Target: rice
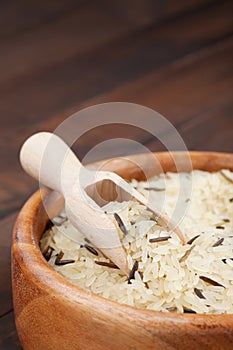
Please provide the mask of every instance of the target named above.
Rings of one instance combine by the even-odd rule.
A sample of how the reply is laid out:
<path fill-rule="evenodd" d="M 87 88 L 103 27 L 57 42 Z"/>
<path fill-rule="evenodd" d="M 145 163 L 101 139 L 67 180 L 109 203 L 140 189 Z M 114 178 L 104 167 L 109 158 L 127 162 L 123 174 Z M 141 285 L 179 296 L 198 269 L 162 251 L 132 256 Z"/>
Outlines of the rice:
<path fill-rule="evenodd" d="M 136 307 L 167 312 L 181 312 L 210 314 L 233 313 L 233 185 L 231 181 L 232 173 L 228 171 L 212 173 L 196 170 L 188 174 L 169 173 L 152 178 L 147 182 L 132 181 L 132 185 L 145 195 L 149 194 L 158 206 L 163 206 L 169 215 L 181 215 L 179 224 L 186 238 L 186 244 L 182 245 L 176 234 L 158 225 L 151 212 L 146 207 L 134 201 L 120 203 L 110 202 L 104 207 L 104 211 L 115 221 L 119 236 L 127 255 L 127 259 L 130 269 L 134 269 L 130 280 L 96 248 L 93 250 L 84 248 L 92 244 L 84 240 L 84 236 L 74 228 L 68 220 L 55 220 L 60 226 L 55 225 L 45 232 L 40 242 L 41 251 L 46 255 L 49 264 L 60 274 L 79 287 L 98 295 L 120 303 L 131 305 Z M 176 210 L 180 184 L 186 185 L 179 203 L 183 203 L 183 210 L 188 205 L 185 215 L 181 217 L 182 210 Z M 66 236 L 72 232 L 76 234 L 78 243 L 71 240 Z M 62 251 L 63 255 L 59 265 L 55 264 L 57 256 Z M 64 219 L 64 212 L 59 218 Z M 189 193 L 192 184 L 192 194 Z M 98 254 L 93 254 L 96 249 Z"/>

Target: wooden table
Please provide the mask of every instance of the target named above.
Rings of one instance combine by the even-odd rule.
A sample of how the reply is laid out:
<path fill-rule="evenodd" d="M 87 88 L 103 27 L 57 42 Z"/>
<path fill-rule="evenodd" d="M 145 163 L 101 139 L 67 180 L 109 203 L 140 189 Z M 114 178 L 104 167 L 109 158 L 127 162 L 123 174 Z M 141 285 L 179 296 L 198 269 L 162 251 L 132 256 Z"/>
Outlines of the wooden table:
<path fill-rule="evenodd" d="M 232 31 L 232 8 L 231 1 L 192 0 L 188 1 L 143 1 L 83 1 L 71 0 L 61 1 L 49 0 L 45 2 L 24 0 L 3 2 L 0 6 L 0 97 L 0 114 L 1 118 L 0 139 L 0 172 L 1 176 L 0 189 L 1 200 L 0 215 L 1 234 L 0 239 L 0 349 L 21 349 L 15 328 L 11 292 L 10 259 L 11 232 L 17 213 L 25 200 L 39 186 L 21 170 L 18 160 L 18 153 L 20 146 L 29 135 L 40 130 L 53 130 L 72 112 L 93 104 L 112 101 L 126 101 L 140 104 L 153 108 L 168 118 L 180 133 L 189 149 L 198 150 L 211 150 L 232 152 L 233 110 L 232 96 L 233 86 L 232 63 L 233 44 Z M 117 125 L 96 128 L 80 138 L 75 146 L 78 156 L 82 159 L 87 152 L 100 142 L 117 137 L 131 138 L 153 151 L 164 149 L 162 144 L 143 130 Z M 124 155 L 129 151 L 120 146 L 114 154 Z M 96 158 L 112 155 L 110 151 L 106 154 L 97 154 Z M 170 138 L 169 130 L 165 131 L 163 138 Z"/>

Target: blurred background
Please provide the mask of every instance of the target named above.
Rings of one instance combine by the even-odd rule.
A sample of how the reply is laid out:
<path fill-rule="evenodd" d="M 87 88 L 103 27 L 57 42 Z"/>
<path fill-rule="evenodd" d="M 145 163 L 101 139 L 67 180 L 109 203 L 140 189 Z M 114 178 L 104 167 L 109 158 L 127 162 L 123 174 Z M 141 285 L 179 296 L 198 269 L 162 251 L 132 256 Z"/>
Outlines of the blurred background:
<path fill-rule="evenodd" d="M 1 239 L 0 246 L 0 265 L 2 269 L 0 276 L 0 349 L 20 349 L 15 331 L 10 282 L 10 238 L 12 226 L 17 212 L 26 198 L 39 186 L 21 170 L 18 161 L 18 154 L 20 146 L 27 137 L 40 130 L 54 130 L 67 116 L 85 107 L 104 102 L 121 101 L 137 103 L 154 109 L 166 117 L 180 133 L 189 149 L 196 150 L 207 150 L 233 152 L 233 103 L 232 99 L 233 87 L 232 61 L 233 55 L 233 12 L 232 1 L 222 0 L 129 0 L 119 1 L 97 0 L 68 0 L 64 1 L 54 0 L 41 1 L 37 0 L 0 0 L 0 7 L 0 160 L 0 195 L 1 199 L 0 214 Z M 74 148 L 81 159 L 85 156 L 89 150 L 102 141 L 120 137 L 133 139 L 154 151 L 164 149 L 163 145 L 149 133 L 137 128 L 116 125 L 96 128 L 82 136 Z M 121 155 L 134 152 L 134 148 L 129 150 L 119 145 L 114 154 Z M 92 160 L 111 156 L 111 149 L 97 153 Z M 163 138 L 173 140 L 173 136 L 171 129 L 163 130 Z"/>

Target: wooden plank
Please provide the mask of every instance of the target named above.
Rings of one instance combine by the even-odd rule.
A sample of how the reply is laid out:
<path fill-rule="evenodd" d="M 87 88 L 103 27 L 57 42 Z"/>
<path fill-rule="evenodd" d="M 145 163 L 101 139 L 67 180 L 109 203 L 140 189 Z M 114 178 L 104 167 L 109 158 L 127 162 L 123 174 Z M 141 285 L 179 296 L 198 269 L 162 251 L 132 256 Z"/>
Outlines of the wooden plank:
<path fill-rule="evenodd" d="M 14 321 L 14 316 L 13 311 L 1 318 L 0 319 L 0 348 L 6 350 L 23 350 L 20 344 L 17 333 Z"/>
<path fill-rule="evenodd" d="M 201 118 L 206 111 L 226 105 L 231 101 L 233 81 L 231 59 L 233 48 L 233 41 L 229 39 L 224 42 L 216 45 L 209 49 L 186 58 L 179 62 L 155 71 L 140 79 L 128 84 L 105 95 L 88 101 L 85 106 L 103 102 L 124 100 L 148 106 L 157 110 L 165 116 L 177 127 L 186 120 L 195 119 L 198 114 Z M 0 140 L 0 157 L 4 160 L 0 165 L 2 179 L 0 189 L 2 197 L 2 207 L 0 211 L 2 216 L 6 215 L 12 210 L 18 207 L 25 198 L 27 193 L 31 193 L 37 186 L 36 182 L 32 180 L 21 170 L 17 157 L 19 148 L 28 135 L 40 130 L 54 130 L 64 119 L 64 115 L 48 119 L 46 122 L 42 121 L 28 126 L 18 131 L 16 127 Z M 145 143 L 151 136 L 142 131 L 127 128 L 123 126 L 115 127 L 106 126 L 103 134 L 103 129 L 93 130 L 79 139 L 75 148 L 80 158 L 84 157 L 87 152 L 97 144 L 111 138 L 120 137 L 134 139 L 140 143 Z M 115 146 L 98 149 L 87 158 L 89 162 L 102 158 L 138 152 L 134 145 L 122 142 Z M 8 151 L 6 154 L 4 146 L 8 140 Z M 227 144 L 221 146 L 228 151 Z M 205 144 L 201 144 L 201 148 L 205 148 Z M 14 119 L 14 113 L 9 117 Z M 9 178 L 9 171 L 13 172 Z M 137 121 L 132 119 L 132 123 Z"/>
<path fill-rule="evenodd" d="M 55 17 L 56 20 L 46 21 L 32 30 L 22 32 L 21 35 L 15 35 L 8 39 L 2 41 L 1 46 L 0 66 L 2 67 L 0 82 L 5 84 L 6 80 L 19 78 L 20 80 L 25 77 L 25 73 L 35 71 L 39 71 L 45 67 L 61 63 L 75 55 L 79 55 L 94 49 L 108 42 L 152 23 L 156 16 L 157 2 L 150 2 L 146 3 L 141 0 L 137 3 L 138 8 L 136 12 L 130 11 L 121 11 L 127 9 L 127 4 L 110 3 L 103 0 L 97 2 L 93 1 L 88 1 L 86 5 L 83 2 L 81 7 L 77 5 L 72 10 L 72 2 L 71 9 L 66 11 L 63 15 Z M 25 11 L 37 11 L 35 6 L 30 8 L 26 7 Z M 47 10 L 41 5 L 41 12 L 46 16 Z M 128 0 L 130 7 L 135 9 L 135 4 Z M 137 11 L 140 11 L 140 17 Z"/>
<path fill-rule="evenodd" d="M 1 113 L 1 129 L 4 133 L 10 128 L 11 119 L 7 110 L 10 106 L 11 111 L 15 109 L 15 119 L 22 119 L 19 128 L 26 125 L 36 119 L 43 119 L 52 114 L 58 113 L 85 99 L 90 95 L 102 92 L 101 88 L 106 89 L 115 83 L 113 77 L 109 80 L 95 84 L 95 78 L 100 78 L 91 71 L 90 78 L 88 71 L 88 66 L 92 66 L 97 71 L 96 62 L 95 61 L 96 55 L 91 59 L 86 67 L 80 67 L 90 80 L 83 78 L 80 80 L 85 84 L 80 84 L 75 72 L 75 65 L 71 65 L 71 69 L 67 70 L 65 64 L 63 69 L 63 75 L 58 71 L 56 76 L 56 66 L 54 74 L 50 78 L 45 74 L 45 82 L 42 76 L 38 79 L 34 78 L 24 81 L 24 86 L 20 80 L 20 86 L 14 83 L 12 87 L 13 91 L 8 91 L 4 89 L 1 102 L 1 109 L 6 109 L 6 113 Z M 155 42 L 153 34 L 158 37 L 163 34 L 165 37 L 171 34 L 170 42 L 176 40 L 174 36 L 182 34 L 180 32 L 185 27 L 187 32 L 191 34 L 192 38 L 186 37 L 182 45 L 183 46 L 195 44 L 195 51 L 200 36 L 199 29 L 201 27 L 211 28 L 205 34 L 206 37 L 210 36 L 210 42 L 205 39 L 205 45 L 216 39 L 216 35 L 226 35 L 229 30 L 229 18 L 231 19 L 228 3 L 225 3 L 206 12 L 204 16 L 200 22 L 197 14 L 181 21 L 176 24 L 171 24 L 167 27 L 156 28 L 149 33 L 144 33 L 145 39 L 142 34 L 138 39 L 134 40 L 134 44 L 130 44 L 132 53 L 128 58 L 124 57 L 121 63 L 124 73 L 126 72 L 121 79 L 127 79 L 128 75 L 134 74 L 137 76 L 142 67 L 146 66 L 143 61 L 138 61 L 139 65 L 136 68 L 132 63 L 137 45 L 140 52 L 143 40 L 147 41 L 147 48 L 151 44 L 154 56 L 159 53 L 159 57 L 152 63 L 152 69 L 157 68 L 165 63 L 167 55 L 172 52 L 167 52 L 163 47 L 155 46 Z M 120 41 L 111 47 L 107 46 L 106 50 L 111 49 L 112 54 L 107 58 L 115 64 L 105 69 L 106 64 L 102 65 L 102 70 L 100 70 L 100 76 L 106 76 L 108 72 L 114 70 L 113 66 L 118 64 L 118 54 Z M 61 86 L 56 82 L 63 78 L 63 85 Z M 98 61 L 106 63 L 104 57 L 106 53 Z M 174 51 L 175 47 L 170 47 L 170 51 Z M 186 53 L 183 51 L 178 53 L 181 55 Z M 7 94 L 4 99 L 4 90 Z M 183 40 L 181 35 L 179 41 Z M 177 34 L 172 34 L 178 30 Z M 177 50 L 181 50 L 178 45 Z M 77 66 L 81 63 L 77 61 Z M 115 54 L 117 59 L 114 61 Z M 187 23 L 193 23 L 189 26 Z M 148 49 L 146 54 L 150 53 Z M 137 43 L 139 39 L 139 46 Z"/>
<path fill-rule="evenodd" d="M 172 15 L 178 15 L 184 13 L 182 12 L 193 11 L 200 9 L 198 8 L 203 8 L 204 6 L 208 6 L 209 8 L 213 5 L 214 1 L 192 0 L 188 0 L 190 1 L 184 0 L 175 1 L 171 0 L 169 0 L 164 2 L 164 12 L 165 10 L 167 16 Z"/>
<path fill-rule="evenodd" d="M 1 230 L 1 234 L 0 241 L 1 241 L 0 248 L 0 264 L 1 268 L 0 281 L 1 288 L 0 289 L 0 296 L 1 304 L 0 313 L 0 317 L 10 311 L 13 307 L 12 303 L 11 290 L 11 239 L 13 227 L 17 214 L 15 213 L 0 221 Z"/>
<path fill-rule="evenodd" d="M 176 125 L 196 114 L 207 109 L 231 100 L 233 83 L 232 64 L 231 58 L 233 53 L 233 36 L 228 39 L 222 41 L 210 47 L 187 56 L 177 61 L 159 69 L 155 68 L 148 74 L 131 82 L 126 83 L 122 86 L 87 101 L 82 105 L 92 105 L 103 102 L 110 101 L 124 101 L 141 104 L 147 106 L 156 110 L 172 121 Z M 55 127 L 57 122 L 63 119 L 58 117 L 57 120 L 52 118 L 50 123 L 50 127 Z"/>
<path fill-rule="evenodd" d="M 22 32 L 31 31 L 49 22 L 55 21 L 56 19 L 74 11 L 78 8 L 83 7 L 91 8 L 93 1 L 71 0 L 62 1 L 50 0 L 46 1 L 46 4 L 38 0 L 31 1 L 27 0 L 15 1 L 17 0 L 8 0 L 1 4 L 0 20 L 1 26 L 0 39 L 5 39 L 14 36 L 19 36 Z M 153 15 L 154 19 L 160 19 L 168 16 L 180 14 L 185 11 L 193 10 L 200 6 L 212 3 L 214 1 L 204 0 L 188 0 L 190 1 L 180 0 L 175 2 L 171 0 L 156 2 L 151 0 L 147 1 L 143 0 L 125 0 L 122 2 L 119 1 L 111 4 L 111 12 L 115 12 L 117 16 L 121 15 L 132 17 L 135 23 L 135 15 L 139 13 L 143 16 L 149 12 Z M 109 10 L 107 2 L 102 0 L 98 0 L 98 7 L 103 11 Z"/>
<path fill-rule="evenodd" d="M 156 109 L 173 121 L 176 125 L 184 120 L 196 115 L 209 108 L 215 107 L 220 103 L 228 102 L 231 97 L 232 82 L 231 67 L 232 41 L 228 39 L 225 43 L 215 46 L 212 51 L 206 51 L 186 59 L 181 62 L 151 74 L 142 79 L 137 80 L 104 96 L 88 101 L 86 105 L 91 105 L 99 102 L 114 101 L 120 101 L 125 98 L 131 102 L 140 103 Z M 53 118 L 45 123 L 44 122 L 28 127 L 27 132 L 28 137 L 34 130 L 47 129 L 54 129 L 64 118 L 63 114 L 62 116 Z M 93 147 L 95 144 L 104 140 L 102 130 L 100 129 L 90 134 L 89 140 L 89 147 Z M 114 128 L 115 133 L 112 136 L 120 135 L 124 137 L 128 134 L 128 130 L 123 128 Z M 84 136 L 78 143 L 81 157 L 84 153 L 81 147 L 85 147 Z M 18 138 L 18 147 L 21 144 L 27 135 L 22 133 Z M 15 143 L 9 144 L 9 151 L 16 152 Z M 105 135 L 110 135 L 107 129 Z M 7 166 L 13 165 L 11 161 Z M 139 137 L 138 140 L 145 139 Z"/>
<path fill-rule="evenodd" d="M 232 137 L 233 123 L 233 105 L 232 100 L 231 102 L 213 110 L 199 116 L 192 120 L 193 121 L 184 125 L 180 128 L 180 133 L 186 144 L 189 149 L 194 150 L 204 150 L 224 152 L 233 152 L 233 141 Z"/>
<path fill-rule="evenodd" d="M 233 147 L 232 135 L 233 125 L 233 104 L 230 100 L 229 103 L 225 103 L 222 105 L 217 106 L 199 114 L 187 121 L 177 126 L 177 129 L 188 150 L 209 151 L 226 152 L 233 153 Z M 169 131 L 163 135 L 162 140 L 165 145 L 170 145 L 169 150 L 179 150 L 175 133 Z M 152 138 L 146 142 L 145 146 L 151 151 L 167 151 L 166 147 L 160 142 L 154 138 Z"/>
<path fill-rule="evenodd" d="M 0 190 L 1 202 L 0 215 L 0 219 L 3 218 L 19 209 L 29 196 L 32 192 L 36 191 L 39 187 L 38 183 L 34 180 L 24 173 L 19 164 L 12 170 L 6 167 L 1 173 L 1 181 Z"/>
<path fill-rule="evenodd" d="M 8 0 L 1 3 L 0 20 L 1 26 L 0 39 L 8 39 L 13 36 L 16 37 L 21 33 L 30 30 L 30 31 L 37 27 L 45 24 L 50 21 L 54 21 L 58 16 L 64 16 L 67 12 L 71 12 L 82 5 L 82 0 L 68 0 L 64 1 L 48 0 L 46 1 L 46 5 L 40 1 L 34 0 L 33 2 L 28 0 L 23 0 L 19 1 L 13 0 Z"/>
<path fill-rule="evenodd" d="M 147 73 L 152 69 L 157 69 L 216 42 L 232 33 L 232 20 L 230 12 L 230 2 L 219 3 L 204 11 L 194 13 L 175 21 L 171 21 L 165 25 L 156 25 L 145 31 L 140 32 L 114 42 L 112 29 L 116 34 L 116 24 L 111 22 L 111 27 L 100 18 L 101 25 L 98 25 L 98 31 L 93 38 L 93 33 L 87 33 L 83 35 L 77 25 L 77 19 L 74 15 L 67 23 L 59 23 L 60 32 L 47 28 L 39 31 L 39 39 L 34 32 L 26 41 L 20 40 L 15 43 L 9 43 L 10 47 L 3 48 L 3 54 L 0 58 L 1 74 L 0 80 L 3 84 L 0 89 L 1 97 L 1 107 L 6 108 L 10 105 L 24 112 L 24 120 L 25 124 L 39 118 L 44 119 L 53 114 L 61 112 L 75 105 L 102 92 L 106 92 L 127 81 L 132 80 Z M 1 116 L 3 127 L 9 127 L 9 118 Z M 111 43 L 103 45 L 102 36 L 106 39 L 106 35 L 111 36 Z M 102 35 L 106 31 L 106 27 L 109 34 Z M 93 40 L 99 40 L 95 46 Z M 65 35 L 62 30 L 70 32 Z M 66 40 L 66 35 L 71 39 Z"/>
<path fill-rule="evenodd" d="M 212 47 L 212 49 L 204 50 L 167 67 L 152 72 L 146 76 L 131 83 L 126 84 L 122 87 L 100 97 L 91 100 L 86 104 L 93 105 L 100 102 L 111 101 L 125 101 L 141 104 L 152 108 L 158 111 L 163 115 L 179 129 L 180 124 L 184 123 L 188 120 L 195 121 L 197 116 L 205 118 L 207 111 L 212 111 L 216 110 L 220 107 L 228 106 L 232 99 L 233 80 L 231 59 L 233 52 L 233 39 L 227 39 L 226 41 Z M 79 139 L 76 149 L 80 157 L 83 157 L 89 149 L 108 138 L 123 137 L 135 138 L 138 142 L 147 143 L 146 139 L 151 137 L 143 131 L 139 132 L 122 126 L 117 128 L 109 128 L 107 132 L 103 133 L 103 128 L 90 132 Z M 137 151 L 134 145 L 126 147 L 127 146 L 123 143 L 118 146 L 114 155 L 111 148 L 104 149 L 88 158 L 90 162 L 96 160 L 96 158 L 107 158 L 116 155 L 117 151 L 119 155 L 134 153 Z M 59 119 L 51 119 L 50 126 L 52 128 L 59 124 Z M 132 119 L 132 124 L 137 122 L 136 117 Z"/>

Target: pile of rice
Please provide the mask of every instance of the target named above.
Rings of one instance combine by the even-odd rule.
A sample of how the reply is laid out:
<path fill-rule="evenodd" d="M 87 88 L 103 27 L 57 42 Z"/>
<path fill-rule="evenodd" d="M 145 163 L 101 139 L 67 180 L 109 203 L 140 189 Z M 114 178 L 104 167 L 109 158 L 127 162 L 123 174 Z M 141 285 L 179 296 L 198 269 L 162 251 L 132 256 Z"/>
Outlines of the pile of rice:
<path fill-rule="evenodd" d="M 59 217 L 53 221 L 58 223 L 46 231 L 43 236 L 40 243 L 41 249 L 49 264 L 59 273 L 76 285 L 97 295 L 125 304 L 141 308 L 170 312 L 211 313 L 215 314 L 226 313 L 233 313 L 233 186 L 232 179 L 233 173 L 227 170 L 211 173 L 196 170 L 191 173 L 170 173 L 152 178 L 149 182 L 142 182 L 132 181 L 132 185 L 145 195 L 149 190 L 153 199 L 157 205 L 164 201 L 164 208 L 170 216 L 173 212 L 178 198 L 180 183 L 185 185 L 188 191 L 183 191 L 182 201 L 188 205 L 184 218 L 179 224 L 185 236 L 187 244 L 183 245 L 175 233 L 167 231 L 157 223 L 152 214 L 146 207 L 135 201 L 123 202 L 111 202 L 103 208 L 114 221 L 114 212 L 122 221 L 127 231 L 125 235 L 116 222 L 116 227 L 127 255 L 129 268 L 133 269 L 130 280 L 104 256 L 87 241 L 81 233 L 76 230 L 62 213 Z M 76 231 L 78 243 L 68 239 L 69 233 Z M 110 266 L 102 266 L 102 261 Z"/>

